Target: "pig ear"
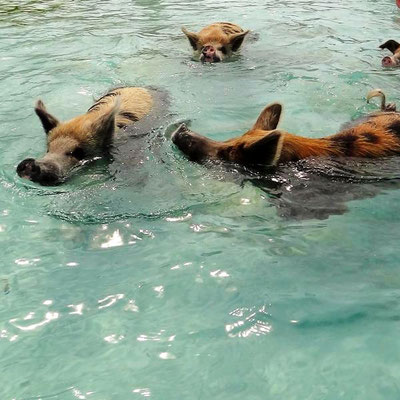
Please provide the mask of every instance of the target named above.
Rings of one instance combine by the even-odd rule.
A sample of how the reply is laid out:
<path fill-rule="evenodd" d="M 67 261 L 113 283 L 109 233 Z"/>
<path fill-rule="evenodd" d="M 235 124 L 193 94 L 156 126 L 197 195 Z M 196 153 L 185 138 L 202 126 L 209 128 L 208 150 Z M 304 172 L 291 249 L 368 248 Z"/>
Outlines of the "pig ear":
<path fill-rule="evenodd" d="M 380 45 L 379 48 L 383 49 L 387 49 L 393 53 L 394 54 L 396 50 L 400 47 L 400 44 L 394 40 L 388 40 L 388 41 Z"/>
<path fill-rule="evenodd" d="M 230 35 L 229 39 L 229 43 L 231 47 L 232 51 L 237 51 L 240 47 L 242 44 L 245 37 L 249 32 L 249 30 L 235 34 Z"/>
<path fill-rule="evenodd" d="M 199 36 L 196 33 L 190 32 L 184 27 L 182 27 L 182 32 L 186 35 L 189 40 L 190 43 L 194 50 L 197 50 L 197 45 L 199 40 Z"/>
<path fill-rule="evenodd" d="M 115 119 L 120 109 L 121 100 L 119 96 L 118 96 L 115 101 L 114 105 L 112 107 L 107 113 L 103 114 L 96 119 L 92 124 L 92 133 L 93 137 L 100 146 L 105 149 L 111 144 L 115 131 L 115 125 L 116 127 Z"/>
<path fill-rule="evenodd" d="M 272 103 L 264 108 L 264 109 L 259 116 L 257 120 L 252 129 L 271 130 L 276 129 L 280 120 L 281 115 L 282 111 L 282 105 L 278 103 Z"/>
<path fill-rule="evenodd" d="M 55 128 L 59 123 L 59 121 L 47 111 L 45 106 L 43 102 L 40 100 L 38 100 L 35 106 L 35 111 L 41 121 L 43 127 L 47 135 L 53 128 Z"/>
<path fill-rule="evenodd" d="M 245 163 L 251 165 L 267 165 L 272 166 L 276 165 L 279 160 L 281 154 L 284 135 L 280 130 L 274 130 L 262 138 L 254 142 L 249 145 L 243 147 L 243 151 Z"/>

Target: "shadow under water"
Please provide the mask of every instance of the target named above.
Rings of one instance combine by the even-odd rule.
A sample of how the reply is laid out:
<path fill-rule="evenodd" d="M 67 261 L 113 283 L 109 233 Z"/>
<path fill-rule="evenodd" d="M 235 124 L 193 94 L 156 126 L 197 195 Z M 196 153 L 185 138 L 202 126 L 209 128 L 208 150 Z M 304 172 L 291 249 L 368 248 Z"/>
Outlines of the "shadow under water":
<path fill-rule="evenodd" d="M 400 157 L 388 157 L 379 159 L 341 158 L 336 159 L 318 158 L 311 158 L 282 166 L 270 173 L 260 174 L 255 177 L 250 176 L 246 178 L 266 193 L 272 203 L 276 206 L 278 215 L 285 218 L 302 220 L 307 219 L 325 219 L 332 215 L 339 215 L 348 211 L 347 203 L 351 201 L 373 197 L 386 190 L 400 188 Z"/>

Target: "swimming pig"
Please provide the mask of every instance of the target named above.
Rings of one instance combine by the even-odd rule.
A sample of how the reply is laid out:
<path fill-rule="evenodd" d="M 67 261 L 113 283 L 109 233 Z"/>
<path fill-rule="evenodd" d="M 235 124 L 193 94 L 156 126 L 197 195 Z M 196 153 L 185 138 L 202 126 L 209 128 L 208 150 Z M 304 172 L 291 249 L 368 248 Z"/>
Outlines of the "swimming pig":
<path fill-rule="evenodd" d="M 127 87 L 112 90 L 93 104 L 86 113 L 66 122 L 61 122 L 49 113 L 41 100 L 36 103 L 35 111 L 41 121 L 47 137 L 47 151 L 43 157 L 36 159 L 29 158 L 22 161 L 16 169 L 19 176 L 44 185 L 51 185 L 59 183 L 66 179 L 72 170 L 84 161 L 106 154 L 111 144 L 116 130 L 138 121 L 144 117 L 151 111 L 154 101 L 152 91 L 144 88 Z"/>
<path fill-rule="evenodd" d="M 385 56 L 382 60 L 382 66 L 387 67 L 396 67 L 400 65 L 400 44 L 394 40 L 389 40 L 378 47 L 382 49 L 387 49 L 393 53 L 393 56 Z"/>
<path fill-rule="evenodd" d="M 199 162 L 209 160 L 218 160 L 232 162 L 248 166 L 274 166 L 278 164 L 307 158 L 312 156 L 316 157 L 320 156 L 335 157 L 345 156 L 373 158 L 400 154 L 400 114 L 395 112 L 382 112 L 371 114 L 353 123 L 347 128 L 334 135 L 322 138 L 310 138 L 299 136 L 277 129 L 283 107 L 277 103 L 273 103 L 264 109 L 251 129 L 241 136 L 220 142 L 205 137 L 191 131 L 183 124 L 172 134 L 172 140 L 177 146 L 189 159 Z"/>
<path fill-rule="evenodd" d="M 217 62 L 221 61 L 239 49 L 246 35 L 248 34 L 249 30 L 244 31 L 242 28 L 235 24 L 224 22 L 219 22 L 207 26 L 198 33 L 190 32 L 183 27 L 182 28 L 183 33 L 187 36 L 191 45 L 199 57 L 200 61 L 207 62 Z"/>

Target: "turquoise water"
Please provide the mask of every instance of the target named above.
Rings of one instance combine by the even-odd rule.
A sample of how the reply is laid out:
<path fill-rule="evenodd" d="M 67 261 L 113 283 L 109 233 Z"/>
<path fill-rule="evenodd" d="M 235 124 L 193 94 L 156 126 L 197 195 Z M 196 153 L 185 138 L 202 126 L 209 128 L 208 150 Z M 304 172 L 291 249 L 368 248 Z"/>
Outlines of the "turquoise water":
<path fill-rule="evenodd" d="M 49 0 L 45 2 L 24 0 L 0 6 L 1 150 L 0 191 L 0 399 L 60 399 L 124 400 L 145 398 L 162 399 L 394 399 L 400 397 L 400 293 L 399 258 L 400 160 L 322 166 L 315 160 L 279 171 L 277 188 L 271 188 L 271 181 L 215 166 L 207 167 L 188 162 L 168 140 L 172 123 L 191 119 L 191 129 L 218 140 L 246 131 L 266 104 L 278 100 L 286 106 L 281 128 L 313 137 L 333 133 L 344 123 L 377 108 L 364 102 L 367 91 L 380 86 L 392 101 L 398 101 L 398 70 L 382 70 L 378 45 L 388 39 L 399 39 L 400 13 L 392 0 L 302 1 L 198 1 L 114 0 L 105 2 Z M 39 156 L 45 150 L 45 136 L 33 111 L 34 100 L 41 98 L 52 113 L 64 120 L 86 110 L 97 96 L 118 85 L 149 85 L 170 91 L 171 116 L 146 149 L 146 163 L 138 165 L 96 163 L 63 185 L 51 188 L 20 180 L 14 171 L 18 162 L 29 156 Z M 179 26 L 195 30 L 212 21 L 229 20 L 255 32 L 232 62 L 204 66 L 191 59 L 191 50 Z"/>

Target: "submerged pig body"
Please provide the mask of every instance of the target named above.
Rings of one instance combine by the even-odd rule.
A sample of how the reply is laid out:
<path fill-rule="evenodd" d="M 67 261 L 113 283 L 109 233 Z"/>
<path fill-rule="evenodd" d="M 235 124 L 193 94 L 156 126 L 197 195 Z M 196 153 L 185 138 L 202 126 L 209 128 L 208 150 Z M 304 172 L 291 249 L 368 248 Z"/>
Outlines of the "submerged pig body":
<path fill-rule="evenodd" d="M 84 161 L 106 154 L 113 140 L 116 131 L 140 120 L 150 112 L 154 102 L 152 92 L 144 88 L 127 87 L 112 90 L 93 104 L 86 113 L 62 123 L 49 113 L 41 101 L 36 104 L 35 111 L 41 121 L 47 136 L 47 152 L 42 158 L 36 159 L 28 158 L 21 162 L 16 169 L 19 176 L 44 185 L 56 184 L 66 179 L 72 170 Z"/>
<path fill-rule="evenodd" d="M 242 44 L 245 37 L 249 31 L 245 31 L 239 26 L 235 24 L 226 22 L 219 22 L 207 26 L 197 33 L 189 32 L 186 28 L 182 28 L 197 56 L 199 57 L 200 61 L 207 62 L 218 62 L 223 60 L 239 49 Z"/>
<path fill-rule="evenodd" d="M 262 165 L 271 166 L 292 161 L 296 161 L 310 157 L 354 157 L 375 158 L 400 154 L 400 114 L 395 112 L 383 112 L 370 115 L 361 122 L 341 131 L 337 134 L 321 138 L 309 138 L 296 135 L 277 129 L 282 109 L 280 104 L 275 103 L 265 108 L 252 128 L 241 136 L 221 142 L 212 140 L 188 130 L 185 126 L 181 126 L 172 136 L 173 143 L 193 161 L 218 160 L 232 162 L 244 165 L 253 166 Z"/>

